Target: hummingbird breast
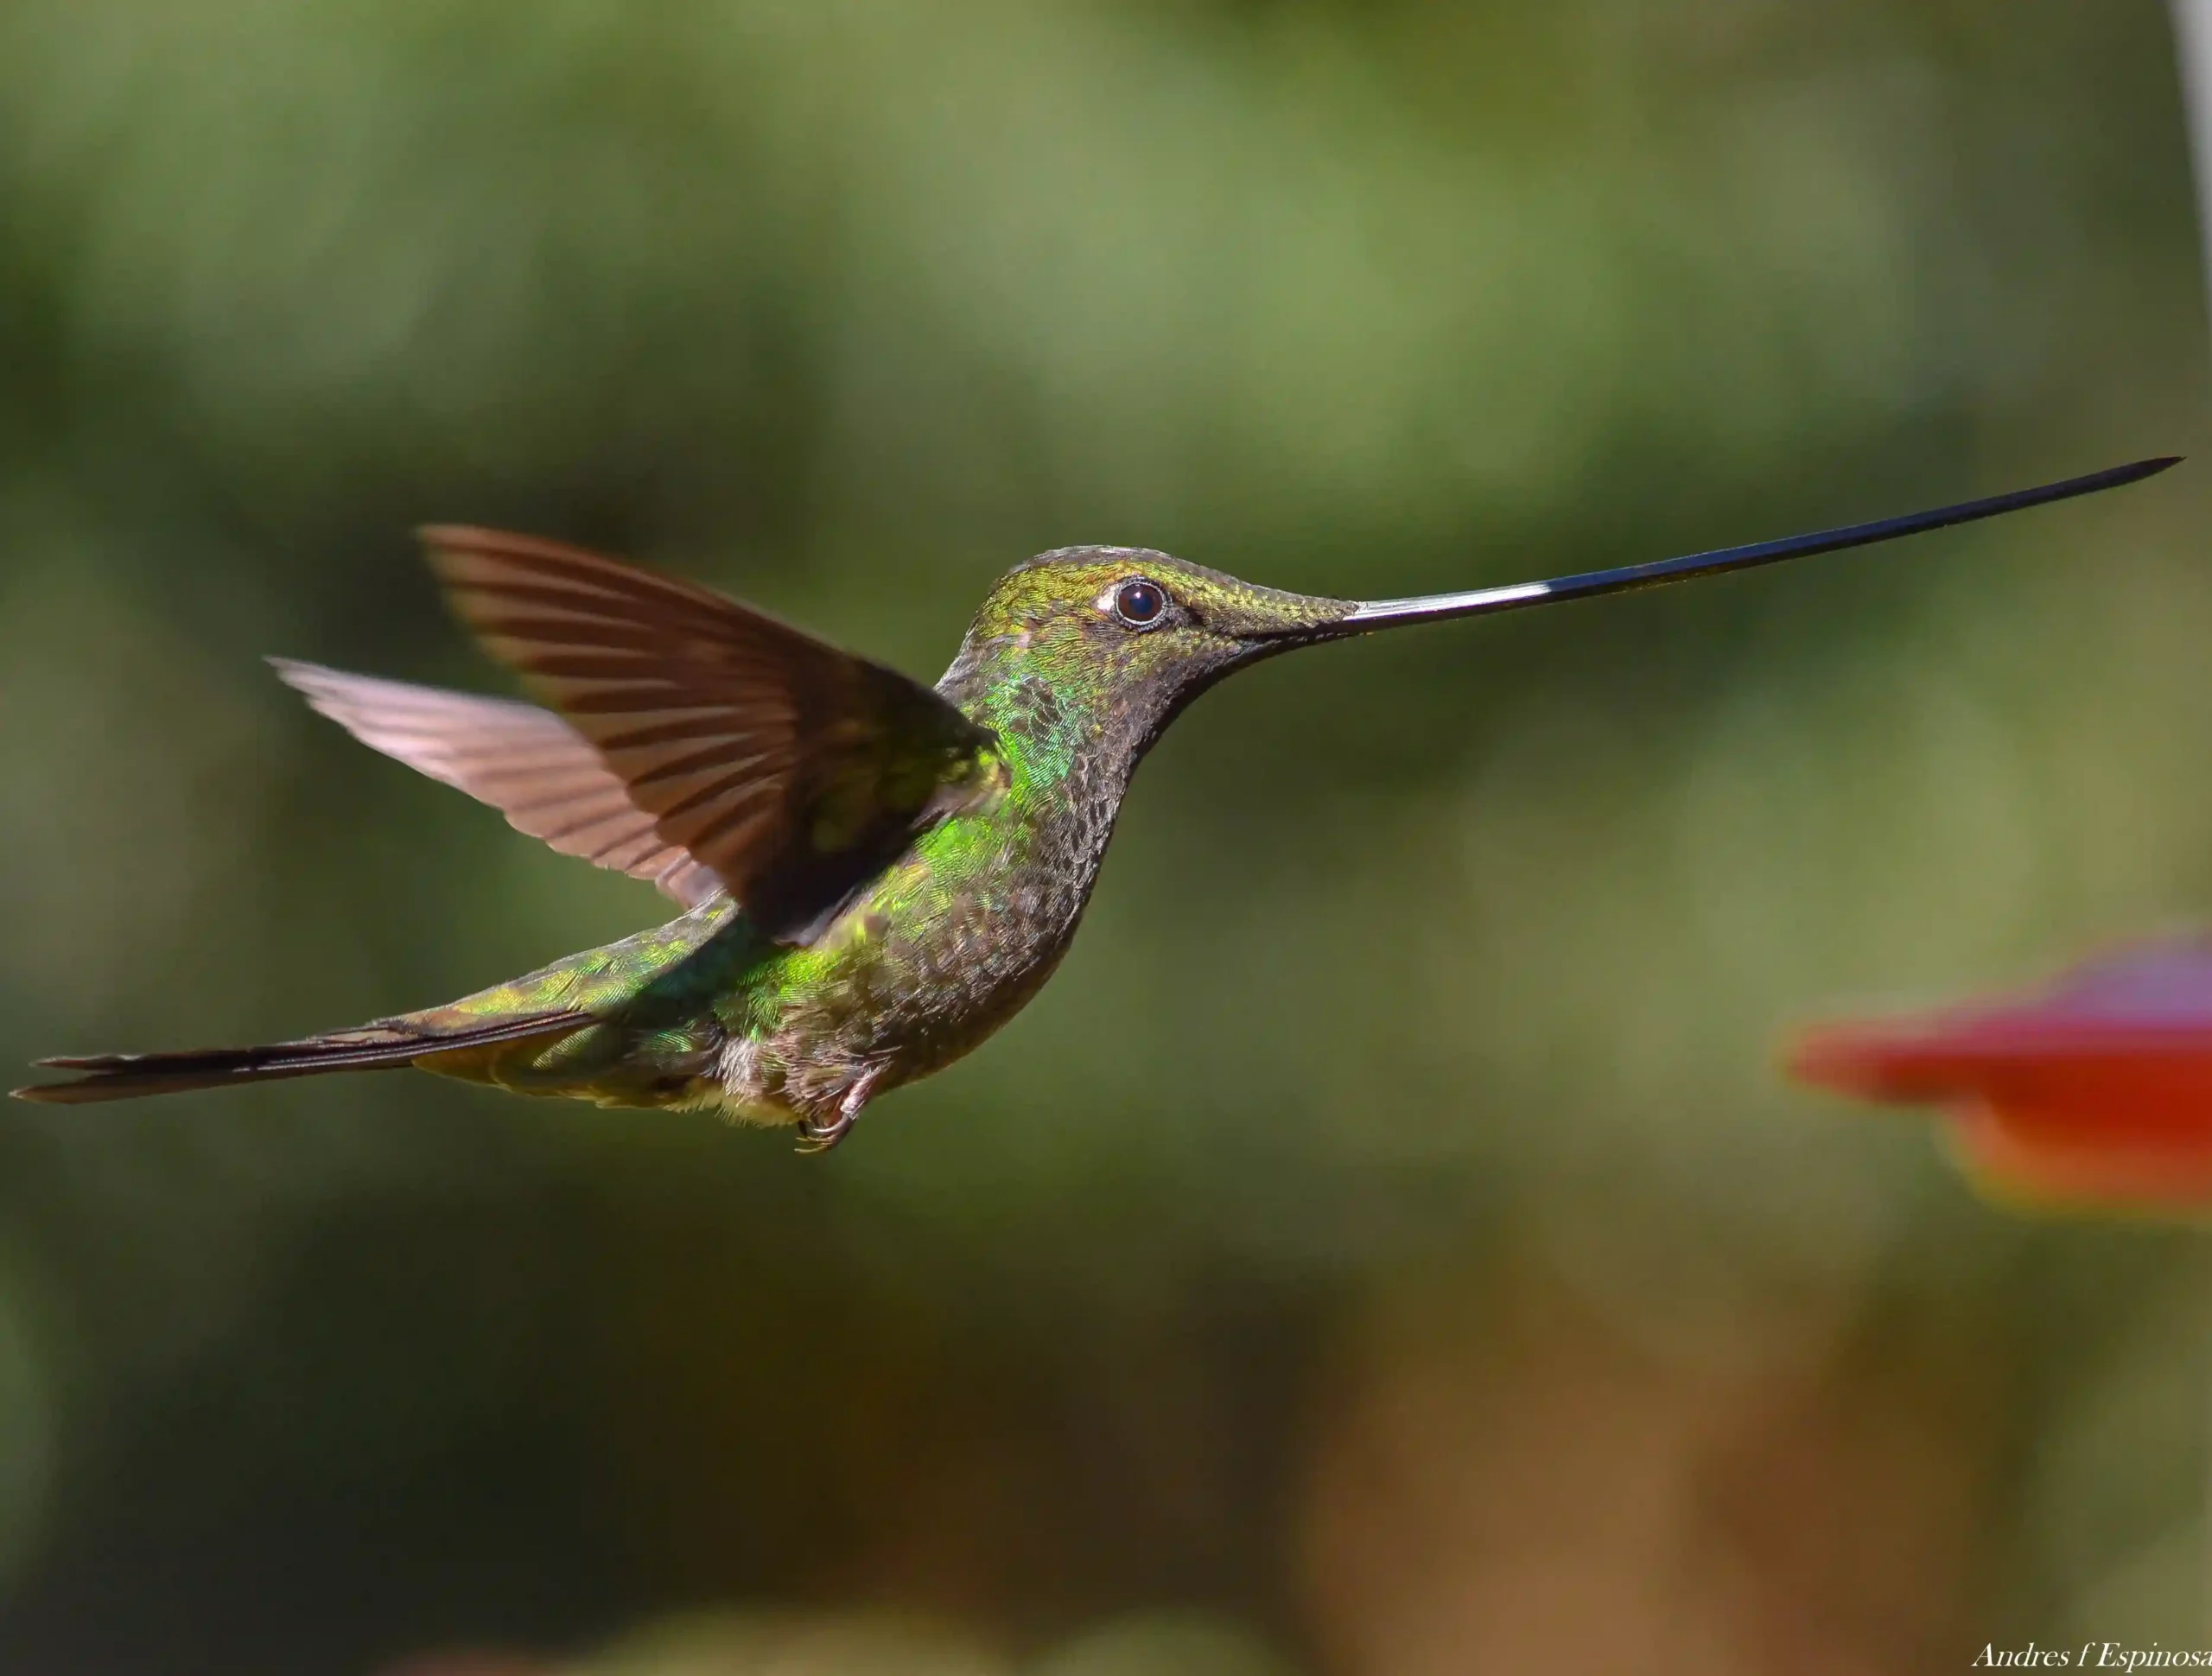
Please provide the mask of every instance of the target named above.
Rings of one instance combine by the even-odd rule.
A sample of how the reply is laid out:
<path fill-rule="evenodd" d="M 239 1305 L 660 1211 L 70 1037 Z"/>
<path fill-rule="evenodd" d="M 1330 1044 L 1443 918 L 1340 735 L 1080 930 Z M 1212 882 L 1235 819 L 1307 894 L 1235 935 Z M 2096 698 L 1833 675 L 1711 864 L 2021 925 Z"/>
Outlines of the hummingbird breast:
<path fill-rule="evenodd" d="M 725 1014 L 720 1097 L 737 1114 L 770 1120 L 828 1116 L 864 1077 L 871 1096 L 941 1070 L 979 1045 L 1036 995 L 1067 950 L 1089 899 L 1131 773 L 1149 735 L 1144 717 L 1125 705 L 1077 693 L 1034 670 L 1010 670 L 970 644 L 938 689 L 995 735 L 1000 791 L 928 830 L 810 946 L 781 950 L 751 974 Z"/>
<path fill-rule="evenodd" d="M 738 1004 L 721 1068 L 725 1101 L 743 1114 L 822 1115 L 862 1076 L 874 1070 L 877 1093 L 933 1073 L 971 1051 L 1016 1013 L 1047 981 L 1070 944 L 1085 907 L 1112 828 L 1112 808 L 1064 806 L 1039 809 L 1012 793 L 982 809 L 954 816 L 923 837 L 810 947 L 785 951 L 763 968 Z"/>

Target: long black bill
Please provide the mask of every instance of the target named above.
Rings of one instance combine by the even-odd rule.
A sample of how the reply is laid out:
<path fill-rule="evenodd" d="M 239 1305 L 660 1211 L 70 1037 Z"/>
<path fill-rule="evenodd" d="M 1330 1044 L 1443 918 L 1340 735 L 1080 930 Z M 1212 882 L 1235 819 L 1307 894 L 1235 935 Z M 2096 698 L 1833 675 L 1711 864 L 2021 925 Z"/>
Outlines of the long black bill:
<path fill-rule="evenodd" d="M 2180 463 L 2178 455 L 2146 460 L 2047 485 L 1937 509 L 1815 533 L 1534 582 L 1459 593 L 1363 603 L 1329 626 L 1338 633 L 1354 633 L 1385 625 L 1480 615 L 1551 602 L 1613 594 L 1869 545 L 2106 491 L 2142 480 Z"/>

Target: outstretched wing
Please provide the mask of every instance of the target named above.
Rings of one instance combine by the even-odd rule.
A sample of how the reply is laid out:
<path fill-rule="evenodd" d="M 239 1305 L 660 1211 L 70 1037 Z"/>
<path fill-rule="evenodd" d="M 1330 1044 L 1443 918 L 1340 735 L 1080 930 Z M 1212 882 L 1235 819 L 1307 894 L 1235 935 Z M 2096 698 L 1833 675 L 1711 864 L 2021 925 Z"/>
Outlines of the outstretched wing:
<path fill-rule="evenodd" d="M 938 821 L 991 794 L 1003 781 L 994 737 L 930 689 L 703 587 L 560 544 L 479 530 L 436 526 L 422 534 L 456 610 L 485 643 L 588 740 L 662 839 L 721 879 L 766 936 L 787 943 L 810 942 L 864 885 Z"/>
<path fill-rule="evenodd" d="M 722 889 L 721 881 L 681 848 L 660 837 L 653 816 L 632 801 L 626 787 L 588 740 L 562 719 L 536 706 L 348 674 L 308 663 L 271 658 L 279 677 L 307 697 L 312 707 L 369 746 L 501 810 L 517 829 L 545 841 L 557 851 L 649 881 L 685 907 L 696 907 Z"/>

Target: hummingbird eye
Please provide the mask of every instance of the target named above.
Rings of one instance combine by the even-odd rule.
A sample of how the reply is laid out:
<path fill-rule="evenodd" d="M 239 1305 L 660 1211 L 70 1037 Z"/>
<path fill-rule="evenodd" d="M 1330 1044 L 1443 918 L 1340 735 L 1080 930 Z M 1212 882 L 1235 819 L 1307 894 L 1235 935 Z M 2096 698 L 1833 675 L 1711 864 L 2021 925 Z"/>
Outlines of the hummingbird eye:
<path fill-rule="evenodd" d="M 1112 612 L 1124 625 L 1135 629 L 1147 629 L 1163 619 L 1169 601 L 1165 590 L 1158 584 L 1141 576 L 1122 582 L 1111 593 Z"/>

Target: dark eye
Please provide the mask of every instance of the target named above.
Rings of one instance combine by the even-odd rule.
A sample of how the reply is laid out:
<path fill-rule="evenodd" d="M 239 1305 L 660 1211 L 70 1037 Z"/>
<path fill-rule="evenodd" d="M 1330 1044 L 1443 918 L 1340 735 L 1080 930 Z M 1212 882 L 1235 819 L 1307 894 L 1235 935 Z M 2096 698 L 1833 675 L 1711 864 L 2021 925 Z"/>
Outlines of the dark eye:
<path fill-rule="evenodd" d="M 1121 583 L 1113 594 L 1114 613 L 1124 625 L 1133 628 L 1147 628 L 1159 621 L 1166 611 L 1168 601 L 1164 589 L 1148 579 L 1137 578 Z"/>

